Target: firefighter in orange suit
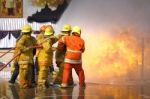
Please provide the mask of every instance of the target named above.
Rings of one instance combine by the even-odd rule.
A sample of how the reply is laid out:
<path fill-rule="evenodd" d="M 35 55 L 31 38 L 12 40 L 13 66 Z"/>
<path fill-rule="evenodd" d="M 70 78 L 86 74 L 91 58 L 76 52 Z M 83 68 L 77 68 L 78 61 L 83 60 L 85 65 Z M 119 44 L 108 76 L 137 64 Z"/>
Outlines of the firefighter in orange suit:
<path fill-rule="evenodd" d="M 19 83 L 21 88 L 26 88 L 31 87 L 31 71 L 32 67 L 31 67 L 33 63 L 33 49 L 31 49 L 28 47 L 36 45 L 36 41 L 34 37 L 31 36 L 32 30 L 30 25 L 25 25 L 24 27 L 23 25 L 22 31 L 21 29 L 22 34 L 21 38 L 17 41 L 15 51 L 17 51 L 17 53 L 21 53 L 20 56 L 17 57 L 18 62 L 19 66 Z"/>
<path fill-rule="evenodd" d="M 44 88 L 48 87 L 49 83 L 48 78 L 49 67 L 52 63 L 53 54 L 52 45 L 58 40 L 50 39 L 51 35 L 52 37 L 54 33 L 54 31 L 52 27 L 48 27 L 45 29 L 44 38 L 39 40 L 40 41 L 37 41 L 39 45 L 41 42 L 41 48 L 36 49 L 38 50 L 38 53 L 36 53 L 38 58 L 38 64 L 39 68 L 38 75 L 38 83 L 37 81 L 38 85 L 38 88 Z"/>
<path fill-rule="evenodd" d="M 60 46 L 61 48 L 61 43 L 58 42 L 57 50 L 55 54 L 56 62 L 57 66 L 59 69 L 59 71 L 54 82 L 54 84 L 61 84 L 62 83 L 62 79 L 64 66 L 64 59 L 66 51 L 66 47 L 65 45 L 63 49 L 59 49 Z M 60 38 L 64 36 L 69 36 L 71 32 L 71 26 L 69 24 L 65 24 L 62 29 L 60 35 L 62 36 Z M 72 85 L 74 84 L 72 75 L 72 71 L 70 72 L 69 83 L 67 84 Z"/>
<path fill-rule="evenodd" d="M 70 75 L 70 73 L 73 67 L 75 70 L 75 71 L 77 74 L 79 78 L 79 86 L 81 87 L 85 87 L 85 77 L 84 72 L 82 66 L 82 54 L 84 51 L 85 50 L 84 41 L 80 36 L 81 35 L 81 31 L 80 27 L 76 26 L 74 28 L 73 26 L 72 35 L 70 36 L 65 36 L 60 39 L 59 42 L 66 45 L 66 49 L 67 49 L 65 56 L 64 62 L 64 66 L 63 77 L 61 87 L 66 87 L 68 86 L 68 82 Z"/>

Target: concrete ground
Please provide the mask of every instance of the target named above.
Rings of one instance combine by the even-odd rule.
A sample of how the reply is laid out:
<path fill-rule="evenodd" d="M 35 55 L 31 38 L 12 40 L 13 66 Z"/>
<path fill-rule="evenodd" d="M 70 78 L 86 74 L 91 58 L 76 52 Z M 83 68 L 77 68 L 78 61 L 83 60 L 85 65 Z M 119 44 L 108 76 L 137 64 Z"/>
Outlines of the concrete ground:
<path fill-rule="evenodd" d="M 116 85 L 99 84 L 87 83 L 86 89 L 82 88 L 79 88 L 78 83 L 76 86 L 64 89 L 57 87 L 53 87 L 51 86 L 47 89 L 43 89 L 39 90 L 35 88 L 27 89 L 19 89 L 19 87 L 17 83 L 13 85 L 10 85 L 6 82 L 9 80 L 5 79 L 0 79 L 0 99 L 150 99 L 150 85 L 149 83 L 141 84 Z"/>

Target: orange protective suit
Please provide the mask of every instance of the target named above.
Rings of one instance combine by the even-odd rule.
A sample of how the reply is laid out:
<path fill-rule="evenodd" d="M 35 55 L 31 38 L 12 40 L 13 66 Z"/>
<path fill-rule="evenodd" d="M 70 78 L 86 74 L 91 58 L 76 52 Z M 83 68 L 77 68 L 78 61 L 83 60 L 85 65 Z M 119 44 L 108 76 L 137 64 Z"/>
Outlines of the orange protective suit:
<path fill-rule="evenodd" d="M 84 41 L 81 37 L 80 39 L 80 36 L 73 35 L 71 36 L 65 36 L 60 39 L 59 42 L 66 45 L 67 49 L 65 56 L 64 62 L 64 66 L 63 77 L 62 84 L 60 85 L 65 86 L 67 86 L 68 85 L 69 75 L 72 69 L 73 68 L 74 68 L 79 78 L 79 83 L 80 87 L 85 86 L 85 77 L 84 72 L 82 68 L 82 59 L 81 61 L 82 53 L 83 53 L 85 48 L 84 45 Z"/>

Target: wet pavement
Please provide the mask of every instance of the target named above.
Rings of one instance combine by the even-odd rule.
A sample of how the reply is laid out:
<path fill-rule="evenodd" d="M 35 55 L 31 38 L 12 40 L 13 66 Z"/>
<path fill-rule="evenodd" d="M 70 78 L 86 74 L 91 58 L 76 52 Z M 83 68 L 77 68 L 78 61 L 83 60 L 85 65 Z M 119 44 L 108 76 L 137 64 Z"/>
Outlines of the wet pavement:
<path fill-rule="evenodd" d="M 0 82 L 0 99 L 150 99 L 150 83 L 141 84 L 121 85 L 115 85 L 97 84 L 87 83 L 86 88 L 79 88 L 78 83 L 76 86 L 67 88 L 65 89 L 57 87 L 50 87 L 47 89 L 38 89 L 34 88 L 28 89 L 20 89 L 18 85 L 19 84 L 11 85 L 8 84 L 6 79 L 4 80 L 1 79 Z"/>

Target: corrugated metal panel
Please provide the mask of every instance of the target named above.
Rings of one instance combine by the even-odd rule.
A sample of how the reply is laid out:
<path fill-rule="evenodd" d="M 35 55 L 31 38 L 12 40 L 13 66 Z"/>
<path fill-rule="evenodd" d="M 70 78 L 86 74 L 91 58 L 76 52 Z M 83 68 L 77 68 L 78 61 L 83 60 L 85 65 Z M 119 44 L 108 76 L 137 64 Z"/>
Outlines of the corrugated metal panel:
<path fill-rule="evenodd" d="M 27 22 L 26 18 L 0 18 L 0 30 L 17 30 L 21 29 L 23 25 L 28 24 L 30 24 L 31 25 L 33 30 L 38 31 L 40 26 L 44 24 L 48 24 L 51 25 L 49 24 L 54 25 L 50 22 L 44 23 L 35 23 L 37 22 L 29 23 Z"/>

